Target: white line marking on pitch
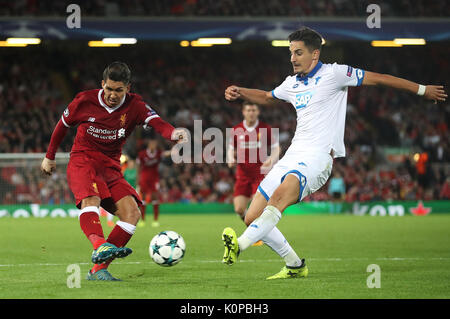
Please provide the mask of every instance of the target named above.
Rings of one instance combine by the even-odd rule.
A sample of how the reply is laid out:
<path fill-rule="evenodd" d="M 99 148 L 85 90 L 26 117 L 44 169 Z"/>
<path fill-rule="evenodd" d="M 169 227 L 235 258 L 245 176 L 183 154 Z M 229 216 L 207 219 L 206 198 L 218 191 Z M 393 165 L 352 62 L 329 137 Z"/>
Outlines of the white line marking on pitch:
<path fill-rule="evenodd" d="M 450 260 L 450 257 L 420 258 L 422 257 L 382 257 L 378 258 L 310 258 L 307 260 L 314 261 L 359 261 L 374 260 L 397 261 L 424 260 L 441 260 L 443 261 Z M 28 264 L 0 264 L 0 267 L 16 267 L 39 266 L 67 266 L 67 263 L 30 263 Z M 282 259 L 242 259 L 238 262 L 243 263 L 271 262 L 282 262 Z M 191 260 L 187 263 L 221 263 L 221 260 Z M 144 264 L 152 264 L 152 261 L 142 262 L 130 262 L 116 261 L 117 264 L 137 265 Z M 92 265 L 92 263 L 80 262 L 75 264 L 84 265 Z"/>

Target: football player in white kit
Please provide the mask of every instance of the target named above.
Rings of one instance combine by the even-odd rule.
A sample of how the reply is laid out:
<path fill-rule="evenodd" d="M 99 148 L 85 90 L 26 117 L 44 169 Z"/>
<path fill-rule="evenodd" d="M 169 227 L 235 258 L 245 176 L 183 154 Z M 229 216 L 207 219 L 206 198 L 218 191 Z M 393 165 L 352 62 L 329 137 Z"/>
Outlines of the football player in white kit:
<path fill-rule="evenodd" d="M 300 201 L 305 197 L 321 188 L 325 184 L 331 173 L 334 158 L 345 156 L 344 134 L 348 87 L 364 85 L 382 85 L 408 91 L 434 101 L 444 101 L 447 96 L 443 86 L 421 85 L 408 80 L 389 75 L 366 71 L 346 65 L 323 63 L 319 60 L 323 38 L 315 31 L 304 26 L 288 37 L 290 44 L 289 48 L 294 75 L 286 77 L 283 83 L 271 91 L 238 87 L 234 85 L 228 87 L 225 92 L 225 98 L 231 102 L 239 98 L 264 106 L 277 105 L 277 100 L 288 102 L 295 108 L 297 115 L 297 127 L 290 146 L 283 157 L 272 169 L 260 184 L 245 217 L 245 222 L 248 227 L 239 238 L 231 227 L 225 228 L 222 235 L 225 248 L 223 263 L 230 265 L 235 263 L 240 253 L 259 240 L 263 241 L 282 257 L 286 263 L 280 272 L 266 279 L 280 279 L 306 277 L 308 273 L 305 260 L 298 257 L 276 225 L 281 218 L 281 214 L 287 207 Z"/>

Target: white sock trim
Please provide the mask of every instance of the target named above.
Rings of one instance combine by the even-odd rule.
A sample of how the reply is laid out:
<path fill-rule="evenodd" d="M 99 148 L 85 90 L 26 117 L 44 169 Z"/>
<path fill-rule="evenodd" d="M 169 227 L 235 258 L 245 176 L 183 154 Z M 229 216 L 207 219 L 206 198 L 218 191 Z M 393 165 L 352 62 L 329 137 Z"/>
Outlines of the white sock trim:
<path fill-rule="evenodd" d="M 119 221 L 115 224 L 118 226 L 122 228 L 123 230 L 131 235 L 133 235 L 135 233 L 136 227 L 135 225 L 121 221 Z"/>
<path fill-rule="evenodd" d="M 78 217 L 79 219 L 80 217 L 83 213 L 91 212 L 96 212 L 99 217 L 100 215 L 99 207 L 95 206 L 87 206 L 80 210 Z"/>

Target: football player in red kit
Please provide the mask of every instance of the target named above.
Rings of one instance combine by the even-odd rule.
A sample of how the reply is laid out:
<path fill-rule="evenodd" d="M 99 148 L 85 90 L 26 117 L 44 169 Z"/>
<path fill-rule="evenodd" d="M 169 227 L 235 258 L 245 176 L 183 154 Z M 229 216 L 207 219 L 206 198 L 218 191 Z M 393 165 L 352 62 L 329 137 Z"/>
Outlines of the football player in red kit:
<path fill-rule="evenodd" d="M 138 206 L 141 202 L 139 195 L 125 180 L 121 172 L 120 157 L 123 144 L 137 125 L 142 125 L 146 128 L 151 127 L 165 138 L 179 141 L 187 139 L 184 130 L 175 128 L 160 118 L 158 114 L 136 94 L 130 92 L 131 72 L 127 65 L 121 62 L 115 62 L 106 67 L 103 73 L 102 88 L 80 92 L 64 111 L 52 134 L 49 146 L 40 170 L 49 175 L 55 170 L 55 153 L 70 127 L 77 127 L 77 133 L 73 144 L 67 169 L 67 178 L 69 186 L 75 197 L 76 205 L 80 210 L 79 221 L 82 230 L 94 247 L 91 259 L 94 265 L 87 275 L 87 280 L 117 280 L 106 269 L 114 258 L 124 258 L 133 251 L 125 246 L 135 232 L 136 225 L 141 216 Z M 99 217 L 99 206 L 114 214 L 120 219 L 105 240 Z"/>
<path fill-rule="evenodd" d="M 272 128 L 267 124 L 259 121 L 259 109 L 257 105 L 248 102 L 244 102 L 242 112 L 244 121 L 233 127 L 233 129 L 227 153 L 227 162 L 229 167 L 233 167 L 236 163 L 236 179 L 234 187 L 233 199 L 234 209 L 237 214 L 244 220 L 248 204 L 265 175 L 277 161 L 280 153 L 280 149 L 277 137 L 272 135 Z M 254 244 L 259 246 L 263 244 L 261 241 Z M 268 155 L 270 148 L 270 157 Z"/>
<path fill-rule="evenodd" d="M 136 162 L 138 166 L 138 179 L 139 191 L 144 202 L 141 208 L 142 219 L 139 221 L 138 226 L 144 226 L 146 204 L 151 202 L 153 207 L 153 213 L 154 219 L 152 223 L 153 228 L 159 226 L 158 218 L 159 216 L 159 176 L 158 167 L 163 157 L 170 156 L 171 151 L 164 151 L 159 148 L 157 138 L 152 138 L 148 140 L 147 147 L 139 152 L 137 158 Z"/>

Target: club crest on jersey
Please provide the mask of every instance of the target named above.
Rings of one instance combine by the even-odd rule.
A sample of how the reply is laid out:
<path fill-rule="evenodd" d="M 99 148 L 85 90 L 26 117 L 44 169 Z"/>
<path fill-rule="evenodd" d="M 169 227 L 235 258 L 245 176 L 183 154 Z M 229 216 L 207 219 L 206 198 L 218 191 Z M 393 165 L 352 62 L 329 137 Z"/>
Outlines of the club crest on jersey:
<path fill-rule="evenodd" d="M 314 93 L 314 91 L 307 91 L 309 92 L 300 93 L 296 94 L 295 103 L 295 108 L 298 109 L 302 108 L 307 106 L 312 97 Z"/>
<path fill-rule="evenodd" d="M 300 183 L 303 189 L 306 185 L 306 179 L 302 174 L 300 181 Z"/>
<path fill-rule="evenodd" d="M 354 69 L 350 66 L 348 66 L 347 70 L 347 74 L 345 74 L 349 77 L 351 77 L 353 70 Z"/>
<path fill-rule="evenodd" d="M 151 116 L 156 115 L 158 114 L 147 104 L 145 104 L 145 106 L 149 111 L 147 114 L 147 116 Z"/>
<path fill-rule="evenodd" d="M 122 114 L 124 115 L 121 115 L 120 120 L 120 126 L 123 126 L 121 127 L 125 126 L 126 118 L 126 114 Z"/>

